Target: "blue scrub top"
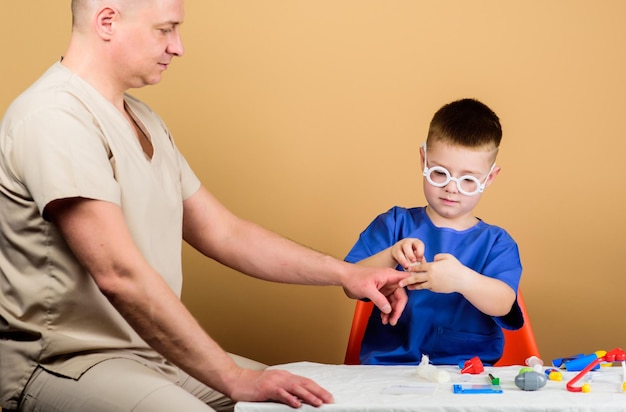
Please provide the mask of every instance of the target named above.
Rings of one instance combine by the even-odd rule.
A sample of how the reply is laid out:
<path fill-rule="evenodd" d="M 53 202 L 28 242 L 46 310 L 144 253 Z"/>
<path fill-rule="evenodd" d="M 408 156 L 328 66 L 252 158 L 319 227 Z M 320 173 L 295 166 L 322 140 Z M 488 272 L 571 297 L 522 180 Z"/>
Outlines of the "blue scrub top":
<path fill-rule="evenodd" d="M 523 316 L 516 301 L 508 315 L 500 317 L 492 317 L 479 311 L 459 293 L 437 293 L 426 290 L 408 291 L 409 301 L 396 326 L 381 324 L 379 310 L 374 308 L 362 342 L 361 359 L 362 364 L 419 364 L 422 354 L 426 354 L 433 364 L 456 365 L 477 355 L 484 364 L 493 364 L 501 357 L 504 345 L 502 329 L 519 329 L 523 324 Z M 425 259 L 430 262 L 437 253 L 450 253 L 464 265 L 483 275 L 501 280 L 517 292 L 522 270 L 517 244 L 505 230 L 481 221 L 467 230 L 459 231 L 449 228 L 436 227 L 427 215 L 424 207 L 404 208 L 396 206 L 376 218 L 362 233 L 345 260 L 354 263 L 380 252 L 404 238 L 419 238 L 425 245 Z"/>

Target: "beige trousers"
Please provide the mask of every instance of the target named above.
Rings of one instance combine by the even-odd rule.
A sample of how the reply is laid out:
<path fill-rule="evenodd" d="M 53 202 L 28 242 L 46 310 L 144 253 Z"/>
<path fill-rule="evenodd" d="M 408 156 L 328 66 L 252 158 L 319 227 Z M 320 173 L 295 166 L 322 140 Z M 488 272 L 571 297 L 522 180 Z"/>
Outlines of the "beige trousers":
<path fill-rule="evenodd" d="M 234 410 L 234 401 L 201 383 L 180 370 L 178 382 L 173 382 L 161 374 L 135 361 L 127 359 L 115 358 L 100 363 L 91 368 L 78 380 L 70 379 L 52 374 L 39 367 L 26 387 L 19 411 L 25 412 L 165 412 L 180 411 L 191 412 L 230 411 Z M 235 355 L 231 355 L 240 366 L 252 369 L 264 369 L 266 365 Z"/>

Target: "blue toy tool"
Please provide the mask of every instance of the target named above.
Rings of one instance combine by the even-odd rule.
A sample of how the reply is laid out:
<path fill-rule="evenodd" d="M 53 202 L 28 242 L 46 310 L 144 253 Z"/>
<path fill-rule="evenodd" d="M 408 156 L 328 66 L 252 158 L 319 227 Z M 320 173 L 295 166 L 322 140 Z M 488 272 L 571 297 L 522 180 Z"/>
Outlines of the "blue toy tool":
<path fill-rule="evenodd" d="M 589 355 L 581 354 L 577 354 L 569 357 L 563 358 L 553 359 L 553 365 L 558 368 L 563 368 L 569 371 L 582 371 L 585 367 L 606 354 L 606 351 L 598 351 Z M 596 364 L 593 368 L 594 370 L 600 368 L 600 364 Z"/>

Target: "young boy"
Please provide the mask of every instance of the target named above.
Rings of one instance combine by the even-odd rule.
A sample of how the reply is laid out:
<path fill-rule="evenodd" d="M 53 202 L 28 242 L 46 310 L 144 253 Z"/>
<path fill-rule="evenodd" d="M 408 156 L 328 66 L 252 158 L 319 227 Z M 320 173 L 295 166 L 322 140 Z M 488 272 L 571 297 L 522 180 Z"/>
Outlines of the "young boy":
<path fill-rule="evenodd" d="M 502 134 L 499 118 L 489 107 L 474 99 L 462 99 L 446 105 L 436 112 L 430 124 L 427 140 L 419 150 L 424 179 L 424 190 L 427 206 L 407 209 L 397 206 L 378 216 L 362 233 L 345 260 L 363 265 L 383 267 L 392 267 L 413 272 L 407 287 L 409 301 L 396 326 L 381 324 L 379 311 L 374 309 L 362 342 L 361 362 L 365 364 L 419 364 L 422 354 L 427 354 L 433 364 L 457 364 L 478 355 L 484 364 L 493 364 L 501 357 L 504 343 L 502 329 L 519 329 L 524 322 L 515 298 L 522 270 L 517 244 L 504 229 L 486 223 L 472 214 L 485 188 L 491 184 L 500 171 L 495 162 Z"/>

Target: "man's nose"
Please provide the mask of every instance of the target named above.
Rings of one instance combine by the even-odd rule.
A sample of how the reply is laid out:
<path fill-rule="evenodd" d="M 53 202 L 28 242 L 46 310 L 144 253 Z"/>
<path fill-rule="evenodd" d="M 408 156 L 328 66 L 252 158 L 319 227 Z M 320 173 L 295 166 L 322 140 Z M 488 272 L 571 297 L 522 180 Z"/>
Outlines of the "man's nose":
<path fill-rule="evenodd" d="M 167 51 L 170 54 L 175 55 L 179 57 L 183 55 L 184 53 L 184 49 L 181 38 L 180 34 L 177 29 L 172 39 L 168 46 Z"/>

